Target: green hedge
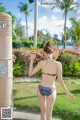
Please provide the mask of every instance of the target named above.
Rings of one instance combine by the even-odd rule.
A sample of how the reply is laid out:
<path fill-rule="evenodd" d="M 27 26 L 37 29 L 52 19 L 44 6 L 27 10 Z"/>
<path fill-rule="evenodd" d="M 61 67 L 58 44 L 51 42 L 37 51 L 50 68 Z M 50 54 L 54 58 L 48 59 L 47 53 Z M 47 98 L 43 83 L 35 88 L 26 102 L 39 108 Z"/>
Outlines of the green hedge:
<path fill-rule="evenodd" d="M 63 67 L 63 76 L 70 76 L 75 77 L 73 76 L 80 77 L 80 61 L 78 56 L 76 55 L 74 55 L 70 53 L 62 53 L 57 60 L 61 62 Z M 15 77 L 18 76 L 16 77 L 21 76 L 28 76 L 29 66 L 29 56 L 25 54 L 28 52 L 25 51 L 24 53 L 24 50 L 22 51 L 19 50 L 15 52 L 16 57 L 17 57 L 16 61 L 13 66 L 14 67 L 13 74 Z M 34 62 L 34 67 L 38 62 L 38 60 L 39 62 L 42 58 L 38 55 L 37 54 L 36 60 Z M 41 71 L 39 71 L 35 76 L 39 77 L 40 75 L 41 77 Z"/>
<path fill-rule="evenodd" d="M 22 48 L 20 47 L 28 48 L 32 48 L 34 44 L 35 43 L 31 40 L 29 41 L 22 39 L 24 40 L 19 41 L 15 41 L 13 40 L 12 44 L 13 48 Z M 37 48 L 43 48 L 43 46 L 42 42 L 38 42 L 37 44 Z"/>
<path fill-rule="evenodd" d="M 28 64 L 27 58 L 25 62 L 25 59 L 24 57 L 26 56 L 20 54 L 19 52 L 16 52 L 16 57 L 17 57 L 16 61 L 13 65 L 13 76 L 16 77 L 22 76 L 26 76 L 28 69 L 27 71 L 28 67 L 27 62 Z"/>
<path fill-rule="evenodd" d="M 63 68 L 63 76 L 74 76 L 72 77 L 77 76 L 79 77 L 80 75 L 80 63 L 79 59 L 77 55 L 74 55 L 70 53 L 64 53 L 59 56 L 58 61 L 61 61 Z"/>

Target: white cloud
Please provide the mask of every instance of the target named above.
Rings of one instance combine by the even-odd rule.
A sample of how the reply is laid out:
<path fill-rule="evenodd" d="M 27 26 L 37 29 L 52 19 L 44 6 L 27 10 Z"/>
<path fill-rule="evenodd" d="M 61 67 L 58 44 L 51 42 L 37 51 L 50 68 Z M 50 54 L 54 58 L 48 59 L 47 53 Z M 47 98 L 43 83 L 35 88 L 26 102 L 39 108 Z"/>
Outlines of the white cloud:
<path fill-rule="evenodd" d="M 79 14 L 80 12 L 80 10 L 78 10 L 77 14 Z"/>
<path fill-rule="evenodd" d="M 42 30 L 45 35 L 47 31 L 48 32 L 53 36 L 54 34 L 58 34 L 59 38 L 60 38 L 62 31 L 63 33 L 64 20 L 62 19 L 57 18 L 55 15 L 52 15 L 49 19 L 48 16 L 43 16 L 38 19 L 38 30 Z M 34 33 L 34 23 L 32 22 L 28 22 L 28 30 L 29 36 L 33 35 Z M 71 25 L 69 20 L 67 20 L 67 27 L 70 27 Z M 25 25 L 25 21 L 21 23 L 23 24 L 24 25 Z"/>
<path fill-rule="evenodd" d="M 79 17 L 76 19 L 80 21 L 80 17 Z"/>
<path fill-rule="evenodd" d="M 58 34 L 58 35 L 60 39 L 61 34 L 63 31 L 64 24 L 64 20 L 62 19 L 57 18 L 57 17 L 53 15 L 49 18 L 46 16 L 42 16 L 44 17 L 39 18 L 38 23 L 38 30 L 41 30 L 49 32 L 53 37 L 54 34 Z M 71 24 L 69 20 L 67 20 L 67 27 L 69 27 L 70 29 L 71 25 Z"/>
<path fill-rule="evenodd" d="M 29 36 L 32 36 L 34 33 L 34 24 L 30 22 L 28 24 L 28 32 Z"/>
<path fill-rule="evenodd" d="M 46 16 L 41 17 L 38 21 L 38 28 L 39 30 L 43 30 L 44 32 L 44 30 L 48 32 L 53 36 L 54 34 L 58 34 L 60 38 L 60 35 L 63 29 L 64 21 L 63 20 L 59 20 L 58 18 L 53 15 L 49 18 Z"/>
<path fill-rule="evenodd" d="M 34 23 L 30 22 L 28 22 L 28 36 L 32 36 L 34 32 Z M 21 22 L 23 26 L 27 26 L 26 25 L 25 21 L 23 21 Z"/>
<path fill-rule="evenodd" d="M 21 13 L 17 13 L 16 15 L 19 20 L 22 16 L 22 14 Z"/>
<path fill-rule="evenodd" d="M 56 8 L 52 10 L 55 14 L 56 13 L 62 12 L 60 9 Z"/>
<path fill-rule="evenodd" d="M 40 30 L 44 28 L 45 29 L 47 25 L 48 27 L 48 21 L 47 16 L 44 16 L 38 19 L 38 29 Z"/>
<path fill-rule="evenodd" d="M 25 22 L 26 21 L 22 21 L 21 23 L 24 27 L 26 25 Z"/>

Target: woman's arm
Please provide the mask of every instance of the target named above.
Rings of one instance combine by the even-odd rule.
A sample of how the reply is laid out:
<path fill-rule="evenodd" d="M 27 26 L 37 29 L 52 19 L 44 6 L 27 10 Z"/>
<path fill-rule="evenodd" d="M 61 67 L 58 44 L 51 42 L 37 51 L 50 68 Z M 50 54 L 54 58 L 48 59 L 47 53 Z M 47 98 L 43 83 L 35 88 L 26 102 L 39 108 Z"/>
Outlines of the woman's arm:
<path fill-rule="evenodd" d="M 68 93 L 69 92 L 65 85 L 65 84 L 62 78 L 62 65 L 59 61 L 58 64 L 58 80 L 61 86 L 66 93 Z"/>
<path fill-rule="evenodd" d="M 29 75 L 30 77 L 36 73 L 41 69 L 41 63 L 40 61 L 34 69 L 33 66 L 33 62 L 35 61 L 31 60 L 30 62 L 29 69 Z"/>
<path fill-rule="evenodd" d="M 36 73 L 41 69 L 42 65 L 40 64 L 43 62 L 39 62 L 35 68 L 33 68 L 33 63 L 36 57 L 36 55 L 34 54 L 30 54 L 30 60 L 29 71 L 29 75 L 30 77 Z"/>
<path fill-rule="evenodd" d="M 74 98 L 74 95 L 68 91 L 67 87 L 66 87 L 64 82 L 62 78 L 62 65 L 59 61 L 58 64 L 58 72 L 57 70 L 58 76 L 58 80 L 61 86 L 65 92 L 70 98 Z"/>

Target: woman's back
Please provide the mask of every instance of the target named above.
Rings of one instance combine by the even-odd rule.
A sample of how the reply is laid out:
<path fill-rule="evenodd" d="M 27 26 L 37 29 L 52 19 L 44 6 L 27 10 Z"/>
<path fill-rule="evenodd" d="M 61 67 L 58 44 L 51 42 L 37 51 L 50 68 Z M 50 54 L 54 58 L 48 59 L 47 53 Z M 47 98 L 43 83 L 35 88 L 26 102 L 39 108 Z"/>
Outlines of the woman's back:
<path fill-rule="evenodd" d="M 57 61 L 53 60 L 50 58 L 46 59 L 48 60 L 43 60 L 42 63 L 42 74 L 41 85 L 48 86 L 55 86 L 55 81 L 57 73 Z"/>

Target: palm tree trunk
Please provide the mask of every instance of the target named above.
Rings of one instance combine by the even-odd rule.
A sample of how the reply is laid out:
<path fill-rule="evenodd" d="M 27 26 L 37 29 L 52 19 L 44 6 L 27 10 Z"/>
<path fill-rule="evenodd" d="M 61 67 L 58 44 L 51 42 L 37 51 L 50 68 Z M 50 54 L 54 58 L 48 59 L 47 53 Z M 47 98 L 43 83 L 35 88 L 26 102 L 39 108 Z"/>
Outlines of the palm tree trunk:
<path fill-rule="evenodd" d="M 78 49 L 78 40 L 76 36 L 75 47 L 75 49 Z"/>
<path fill-rule="evenodd" d="M 25 13 L 25 17 L 26 25 L 26 35 L 28 41 L 28 24 L 27 19 L 27 15 Z"/>
<path fill-rule="evenodd" d="M 65 10 L 65 15 L 64 28 L 64 50 L 66 47 L 66 26 L 67 16 L 67 12 Z"/>

